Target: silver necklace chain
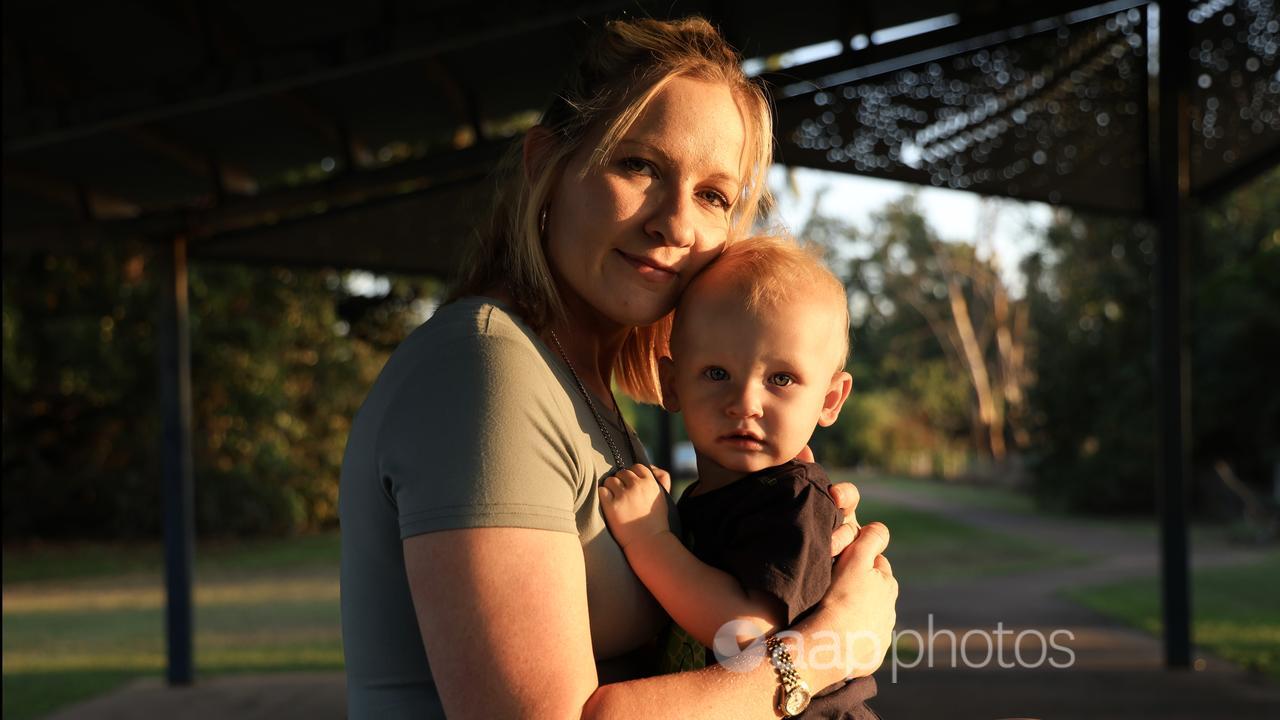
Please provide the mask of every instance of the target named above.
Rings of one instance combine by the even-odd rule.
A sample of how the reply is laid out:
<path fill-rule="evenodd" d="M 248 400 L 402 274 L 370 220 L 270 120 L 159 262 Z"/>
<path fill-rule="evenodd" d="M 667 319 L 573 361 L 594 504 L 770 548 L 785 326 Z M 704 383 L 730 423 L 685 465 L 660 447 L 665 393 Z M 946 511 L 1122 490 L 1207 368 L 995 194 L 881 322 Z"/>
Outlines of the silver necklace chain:
<path fill-rule="evenodd" d="M 591 398 L 589 393 L 568 357 L 554 330 L 549 330 L 550 335 L 562 359 L 563 359 L 605 439 L 611 451 L 615 464 L 615 470 L 621 470 L 625 467 L 621 453 L 600 413 Z M 628 448 L 634 462 L 637 456 L 624 420 L 617 402 L 610 392 L 610 396 L 614 401 L 614 408 L 617 413 L 619 422 L 626 437 Z"/>

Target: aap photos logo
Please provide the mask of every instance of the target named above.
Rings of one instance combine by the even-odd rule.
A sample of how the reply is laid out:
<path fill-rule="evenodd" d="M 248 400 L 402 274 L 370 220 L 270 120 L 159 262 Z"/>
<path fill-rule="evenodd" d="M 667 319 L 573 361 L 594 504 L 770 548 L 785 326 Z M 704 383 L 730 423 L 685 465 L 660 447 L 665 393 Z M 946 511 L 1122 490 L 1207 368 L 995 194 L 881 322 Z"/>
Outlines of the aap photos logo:
<path fill-rule="evenodd" d="M 1037 629 L 1011 630 L 998 621 L 994 630 L 978 628 L 958 633 L 949 629 L 936 627 L 932 612 L 924 632 L 913 629 L 894 631 L 891 648 L 885 648 L 880 638 L 869 632 L 851 633 L 817 632 L 806 637 L 792 631 L 779 631 L 778 636 L 791 639 L 793 660 L 797 667 L 822 671 L 850 668 L 865 670 L 879 668 L 886 658 L 890 664 L 890 682 L 897 683 L 899 669 L 947 667 L 973 669 L 996 667 L 1003 669 L 1036 669 L 1046 666 L 1062 670 L 1075 664 L 1075 652 L 1066 642 L 1076 639 L 1069 629 L 1055 629 L 1047 632 Z M 744 619 L 723 624 L 715 636 L 712 649 L 718 662 L 727 669 L 737 672 L 751 672 L 765 659 L 764 638 L 758 626 Z"/>

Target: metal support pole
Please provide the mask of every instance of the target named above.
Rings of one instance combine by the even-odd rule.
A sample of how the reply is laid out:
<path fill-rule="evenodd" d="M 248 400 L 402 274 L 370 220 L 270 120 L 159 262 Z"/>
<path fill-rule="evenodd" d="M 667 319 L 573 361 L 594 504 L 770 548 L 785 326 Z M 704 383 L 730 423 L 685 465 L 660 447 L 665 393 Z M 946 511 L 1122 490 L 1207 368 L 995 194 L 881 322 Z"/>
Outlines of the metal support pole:
<path fill-rule="evenodd" d="M 186 239 L 179 236 L 159 251 L 161 309 L 157 333 L 162 421 L 161 456 L 163 491 L 166 595 L 167 678 L 170 685 L 186 685 L 193 681 L 193 652 L 192 573 L 194 542 L 194 516 L 191 435 L 192 398 L 191 394 Z"/>
<path fill-rule="evenodd" d="M 1152 209 L 1160 235 L 1156 267 L 1157 292 L 1155 346 L 1157 369 L 1157 409 L 1160 453 L 1157 493 L 1161 524 L 1163 618 L 1166 666 L 1173 668 L 1189 668 L 1191 652 L 1188 541 L 1188 492 L 1190 433 L 1189 353 L 1186 334 L 1188 271 L 1186 214 L 1189 194 L 1189 167 L 1188 74 L 1189 23 L 1184 3 L 1162 3 L 1159 18 L 1159 61 L 1156 175 Z"/>

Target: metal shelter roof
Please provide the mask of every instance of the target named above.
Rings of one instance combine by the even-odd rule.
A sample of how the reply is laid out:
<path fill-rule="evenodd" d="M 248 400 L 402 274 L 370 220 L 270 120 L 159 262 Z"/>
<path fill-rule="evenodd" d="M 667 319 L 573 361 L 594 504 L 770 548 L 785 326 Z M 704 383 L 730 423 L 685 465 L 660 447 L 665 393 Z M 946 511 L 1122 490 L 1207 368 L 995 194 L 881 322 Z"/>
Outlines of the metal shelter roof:
<path fill-rule="evenodd" d="M 447 273 L 488 203 L 488 173 L 509 142 L 535 121 L 590 29 L 621 13 L 664 15 L 706 14 L 762 72 L 777 97 L 780 162 L 1089 208 L 1137 213 L 1146 210 L 1148 141 L 1147 6 L 1139 2 L 953 0 L 783 3 L 748 0 L 732 3 L 376 2 L 77 3 L 73 13 L 61 4 L 16 0 L 4 5 L 4 246 L 7 251 L 75 246 L 122 235 L 188 236 L 193 257 Z M 1191 191 L 1208 193 L 1233 185 L 1280 159 L 1280 65 L 1275 0 L 1214 0 L 1188 4 L 1196 82 L 1191 95 Z M 800 47 L 832 56 L 787 68 L 788 51 Z"/>
<path fill-rule="evenodd" d="M 1113 2 L 1075 9 L 1055 17 L 1014 12 L 966 24 L 953 16 L 954 25 L 881 49 L 882 60 L 860 65 L 840 56 L 791 71 L 807 80 L 778 88 L 783 162 L 1097 210 L 1148 214 L 1152 209 L 1146 189 L 1150 114 L 1148 4 L 1133 2 Z M 1280 63 L 1275 4 L 1261 0 L 1219 1 L 1187 4 L 1192 79 L 1189 108 L 1191 195 L 1211 197 L 1280 162 Z"/>

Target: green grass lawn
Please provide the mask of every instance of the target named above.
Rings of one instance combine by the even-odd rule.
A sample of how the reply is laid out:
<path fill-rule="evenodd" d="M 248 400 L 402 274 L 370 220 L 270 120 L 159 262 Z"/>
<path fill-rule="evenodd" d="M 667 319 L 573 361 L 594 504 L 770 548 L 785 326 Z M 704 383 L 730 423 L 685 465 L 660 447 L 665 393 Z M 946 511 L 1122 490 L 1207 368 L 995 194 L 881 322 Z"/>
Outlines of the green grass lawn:
<path fill-rule="evenodd" d="M 892 564 L 895 575 L 903 585 L 963 577 L 967 578 L 1008 574 L 1085 562 L 1084 556 L 1063 549 L 1012 538 L 1003 534 L 977 528 L 928 513 L 863 498 L 859 505 L 857 515 L 861 523 L 876 521 L 884 523 L 891 531 L 890 544 L 885 554 Z"/>
<path fill-rule="evenodd" d="M 159 545 L 85 545 L 6 548 L 4 555 L 3 626 L 3 716 L 8 720 L 36 718 L 62 706 L 107 692 L 137 677 L 162 675 L 165 668 L 162 565 Z M 195 626 L 196 669 L 198 674 L 342 669 L 338 595 L 339 536 L 332 534 L 281 540 L 232 543 L 198 543 L 196 569 Z"/>
<path fill-rule="evenodd" d="M 84 543 L 34 544 L 6 546 L 3 551 L 3 584 L 54 579 L 59 580 L 144 573 L 160 574 L 163 569 L 163 547 L 158 543 Z M 274 570 L 295 567 L 337 567 L 341 540 L 336 532 L 291 538 L 246 541 L 202 540 L 197 543 L 195 559 L 198 572 Z"/>
<path fill-rule="evenodd" d="M 1275 680 L 1280 680 L 1280 587 L 1280 551 L 1260 563 L 1196 570 L 1192 575 L 1193 641 L 1202 649 L 1254 671 L 1262 673 Z M 1159 634 L 1162 627 L 1158 580 L 1152 577 L 1070 591 L 1068 597 L 1105 614 L 1154 634 Z"/>
<path fill-rule="evenodd" d="M 834 482 L 848 481 L 857 484 L 868 483 L 936 498 L 961 507 L 972 507 L 1026 515 L 1068 519 L 1073 523 L 1128 532 L 1141 537 L 1154 539 L 1158 537 L 1159 528 L 1156 515 L 1079 515 L 1063 511 L 1038 508 L 1030 492 L 996 485 L 979 485 L 955 481 L 882 475 L 837 469 L 830 472 Z M 1190 528 L 1192 544 L 1222 542 L 1231 542 L 1250 536 L 1243 524 L 1228 524 L 1193 521 Z"/>
<path fill-rule="evenodd" d="M 1004 487 L 978 485 L 929 479 L 911 478 L 886 475 L 874 475 L 844 470 L 833 470 L 833 481 L 849 481 L 857 484 L 868 483 L 936 497 L 958 505 L 980 507 L 1016 513 L 1028 514 L 1038 512 L 1031 494 Z"/>

